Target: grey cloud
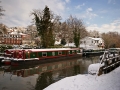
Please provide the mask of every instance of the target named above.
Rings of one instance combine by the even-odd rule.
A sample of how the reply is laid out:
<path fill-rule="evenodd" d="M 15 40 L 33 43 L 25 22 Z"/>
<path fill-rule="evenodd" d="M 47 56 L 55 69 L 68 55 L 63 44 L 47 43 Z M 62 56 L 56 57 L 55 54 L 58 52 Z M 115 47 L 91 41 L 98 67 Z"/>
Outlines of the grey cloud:
<path fill-rule="evenodd" d="M 7 11 L 5 11 L 5 15 L 3 19 L 1 19 L 0 23 L 6 24 L 6 25 L 11 27 L 12 26 L 26 26 L 30 24 L 31 24 L 32 16 L 31 18 L 30 14 L 33 10 L 34 9 L 39 9 L 43 10 L 46 4 L 55 14 L 63 15 L 65 8 L 65 0 L 64 2 L 61 0 L 3 0 L 1 4 L 2 4 L 3 8 Z"/>

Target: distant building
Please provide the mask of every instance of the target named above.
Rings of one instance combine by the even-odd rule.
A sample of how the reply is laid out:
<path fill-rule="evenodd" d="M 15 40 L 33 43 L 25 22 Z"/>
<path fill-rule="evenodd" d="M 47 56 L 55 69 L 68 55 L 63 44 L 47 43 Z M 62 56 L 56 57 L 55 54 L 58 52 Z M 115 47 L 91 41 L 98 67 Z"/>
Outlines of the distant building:
<path fill-rule="evenodd" d="M 104 49 L 104 42 L 102 38 L 96 38 L 90 37 L 86 37 L 80 40 L 80 46 L 78 47 L 85 49 L 91 49 L 95 50 Z M 73 43 L 68 43 L 64 46 L 67 47 L 75 47 L 75 44 Z"/>
<path fill-rule="evenodd" d="M 15 45 L 21 45 L 26 44 L 30 45 L 31 43 L 35 42 L 34 39 L 35 36 L 37 32 L 33 31 L 32 32 L 26 28 L 22 27 L 9 27 L 11 28 L 7 28 L 7 32 L 5 33 L 4 33 L 0 30 L 1 31 L 0 34 L 0 44 Z"/>
<path fill-rule="evenodd" d="M 61 39 L 57 39 L 59 40 L 55 40 L 55 45 L 60 45 L 61 43 Z"/>
<path fill-rule="evenodd" d="M 14 45 L 22 45 L 24 40 L 26 39 L 24 38 L 28 35 L 20 33 L 18 34 L 13 33 L 11 34 L 5 34 L 0 36 L 0 44 Z"/>
<path fill-rule="evenodd" d="M 104 47 L 104 42 L 102 38 L 96 38 L 90 37 L 86 37 L 82 39 L 81 38 L 81 42 L 80 47 L 86 49 L 91 49 L 96 50 L 105 48 Z"/>

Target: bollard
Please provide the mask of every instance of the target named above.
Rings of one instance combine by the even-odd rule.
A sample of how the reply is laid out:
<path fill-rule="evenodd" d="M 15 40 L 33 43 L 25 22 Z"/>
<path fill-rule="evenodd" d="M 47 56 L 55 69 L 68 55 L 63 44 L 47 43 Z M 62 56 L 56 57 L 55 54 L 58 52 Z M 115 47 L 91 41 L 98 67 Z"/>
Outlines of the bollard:
<path fill-rule="evenodd" d="M 106 68 L 103 68 L 103 73 L 106 74 L 107 72 Z"/>

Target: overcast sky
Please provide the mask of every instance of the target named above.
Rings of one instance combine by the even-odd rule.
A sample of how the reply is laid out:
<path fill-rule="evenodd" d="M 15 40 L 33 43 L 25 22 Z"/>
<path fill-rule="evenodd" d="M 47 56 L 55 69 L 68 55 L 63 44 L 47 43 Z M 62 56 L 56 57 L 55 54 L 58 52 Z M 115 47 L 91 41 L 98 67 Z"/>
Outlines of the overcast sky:
<path fill-rule="evenodd" d="M 34 9 L 38 9 L 43 10 L 45 7 L 46 4 L 50 9 L 52 11 L 56 14 L 61 16 L 62 17 L 62 21 L 64 21 L 71 15 L 83 20 L 88 31 L 91 30 L 96 30 L 100 32 L 104 32 L 115 31 L 120 32 L 120 0 L 0 0 L 1 1 L 0 6 L 2 6 L 5 11 L 4 14 L 6 15 L 1 18 L 3 19 L 0 19 L 0 23 L 2 23 L 8 26 L 9 27 L 15 27 L 20 26 L 25 27 L 32 24 L 31 22 L 32 20 L 32 16 L 30 16 L 30 14 L 33 10 Z"/>

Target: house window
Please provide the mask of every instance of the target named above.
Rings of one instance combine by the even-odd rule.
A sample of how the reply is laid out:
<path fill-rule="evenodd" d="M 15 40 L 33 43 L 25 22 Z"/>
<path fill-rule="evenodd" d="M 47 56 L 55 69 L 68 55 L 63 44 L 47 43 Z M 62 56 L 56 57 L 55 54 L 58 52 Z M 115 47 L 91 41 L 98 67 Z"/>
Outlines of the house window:
<path fill-rule="evenodd" d="M 59 51 L 58 54 L 61 55 L 62 53 L 62 51 Z"/>
<path fill-rule="evenodd" d="M 86 43 L 86 41 L 83 42 Z"/>
<path fill-rule="evenodd" d="M 96 40 L 95 43 L 98 43 L 98 40 Z"/>
<path fill-rule="evenodd" d="M 45 56 L 43 57 L 47 56 L 47 52 L 42 52 L 42 56 Z"/>
<path fill-rule="evenodd" d="M 99 42 L 97 39 L 97 44 Z"/>
<path fill-rule="evenodd" d="M 93 41 L 92 42 L 93 44 Z"/>
<path fill-rule="evenodd" d="M 77 50 L 77 53 L 79 53 L 79 50 Z"/>

